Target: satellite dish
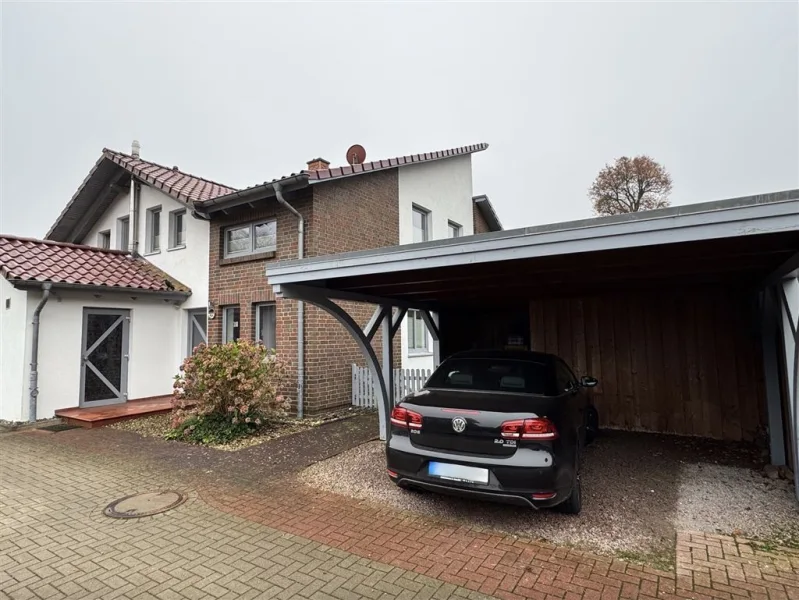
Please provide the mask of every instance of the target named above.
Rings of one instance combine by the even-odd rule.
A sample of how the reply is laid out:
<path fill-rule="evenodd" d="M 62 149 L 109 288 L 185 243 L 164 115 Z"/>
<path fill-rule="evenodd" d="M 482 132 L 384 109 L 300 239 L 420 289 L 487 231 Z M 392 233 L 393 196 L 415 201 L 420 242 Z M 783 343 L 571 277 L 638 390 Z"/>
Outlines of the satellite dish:
<path fill-rule="evenodd" d="M 348 149 L 346 155 L 346 159 L 349 165 L 362 164 L 365 160 L 366 156 L 366 152 L 364 148 L 359 144 L 355 144 Z"/>

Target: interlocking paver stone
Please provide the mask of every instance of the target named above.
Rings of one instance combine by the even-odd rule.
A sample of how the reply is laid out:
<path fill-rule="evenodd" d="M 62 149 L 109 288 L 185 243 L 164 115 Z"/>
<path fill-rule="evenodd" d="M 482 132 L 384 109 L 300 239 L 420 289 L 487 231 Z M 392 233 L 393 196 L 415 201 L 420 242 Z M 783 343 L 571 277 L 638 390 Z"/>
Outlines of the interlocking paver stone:
<path fill-rule="evenodd" d="M 201 600 L 211 598 L 339 598 L 351 600 L 384 596 L 396 600 L 409 590 L 393 585 L 395 567 L 356 557 L 350 563 L 346 552 L 212 508 L 178 480 L 179 474 L 142 472 L 119 462 L 67 451 L 55 452 L 46 437 L 4 433 L 0 439 L 0 564 L 0 599 L 90 598 L 142 600 Z M 102 516 L 102 509 L 112 501 L 135 492 L 157 489 L 179 489 L 190 492 L 187 503 L 169 512 L 138 520 L 122 521 Z M 440 582 L 413 583 L 431 597 L 440 589 Z M 362 584 L 366 579 L 381 584 L 386 577 L 390 580 L 380 591 Z M 353 589 L 362 586 L 365 595 Z"/>
<path fill-rule="evenodd" d="M 170 461 L 160 461 L 166 443 L 149 441 L 130 451 L 134 439 L 119 432 L 96 430 L 50 435 L 0 434 L 0 598 L 83 598 L 159 600 L 277 598 L 407 600 L 486 597 L 549 600 L 799 600 L 799 553 L 786 548 L 780 555 L 755 550 L 746 540 L 698 532 L 680 532 L 676 542 L 676 573 L 508 535 L 475 530 L 466 525 L 436 521 L 304 487 L 278 468 L 281 479 L 258 479 L 257 464 L 241 470 L 248 475 L 241 481 L 210 469 L 187 476 L 170 446 Z M 170 512 L 138 520 L 120 521 L 103 517 L 102 507 L 121 496 L 154 489 L 176 489 L 190 495 L 187 503 Z"/>

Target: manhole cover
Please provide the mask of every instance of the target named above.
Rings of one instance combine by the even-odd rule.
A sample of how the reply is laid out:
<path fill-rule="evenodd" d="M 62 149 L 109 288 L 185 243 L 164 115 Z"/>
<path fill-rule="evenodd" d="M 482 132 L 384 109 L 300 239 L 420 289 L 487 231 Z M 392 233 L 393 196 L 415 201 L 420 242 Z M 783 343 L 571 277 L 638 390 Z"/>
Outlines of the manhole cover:
<path fill-rule="evenodd" d="M 104 510 L 104 515 L 115 518 L 139 518 L 165 512 L 178 506 L 186 500 L 185 496 L 175 491 L 165 491 L 161 492 L 151 492 L 136 494 L 120 499 L 108 505 Z"/>

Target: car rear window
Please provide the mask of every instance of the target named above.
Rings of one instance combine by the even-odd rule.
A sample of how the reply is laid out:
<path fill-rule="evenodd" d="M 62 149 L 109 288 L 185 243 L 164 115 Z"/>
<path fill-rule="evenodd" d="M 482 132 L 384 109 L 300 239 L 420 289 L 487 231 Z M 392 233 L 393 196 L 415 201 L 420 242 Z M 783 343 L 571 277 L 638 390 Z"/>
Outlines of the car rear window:
<path fill-rule="evenodd" d="M 427 382 L 426 387 L 444 389 L 457 389 L 487 391 L 514 392 L 549 395 L 552 389 L 551 369 L 544 363 L 508 359 L 464 358 L 448 360 L 439 367 Z"/>

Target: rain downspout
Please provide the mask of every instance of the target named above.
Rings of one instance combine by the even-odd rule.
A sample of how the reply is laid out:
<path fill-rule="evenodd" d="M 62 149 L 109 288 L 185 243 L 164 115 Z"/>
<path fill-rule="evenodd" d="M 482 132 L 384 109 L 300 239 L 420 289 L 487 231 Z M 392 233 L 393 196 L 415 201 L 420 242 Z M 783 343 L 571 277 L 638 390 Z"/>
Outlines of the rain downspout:
<path fill-rule="evenodd" d="M 40 315 L 50 296 L 51 283 L 47 282 L 42 284 L 43 295 L 34 312 L 32 323 L 31 369 L 30 374 L 30 386 L 28 416 L 28 421 L 32 423 L 36 421 L 37 417 L 38 375 L 38 351 L 39 341 Z"/>
<path fill-rule="evenodd" d="M 303 418 L 304 414 L 304 301 L 297 301 L 297 308 L 297 410 L 298 418 Z M 304 220 L 301 214 L 285 200 L 282 194 L 282 187 L 280 183 L 274 182 L 273 187 L 276 198 L 280 204 L 287 208 L 298 219 L 298 259 L 304 258 Z"/>

